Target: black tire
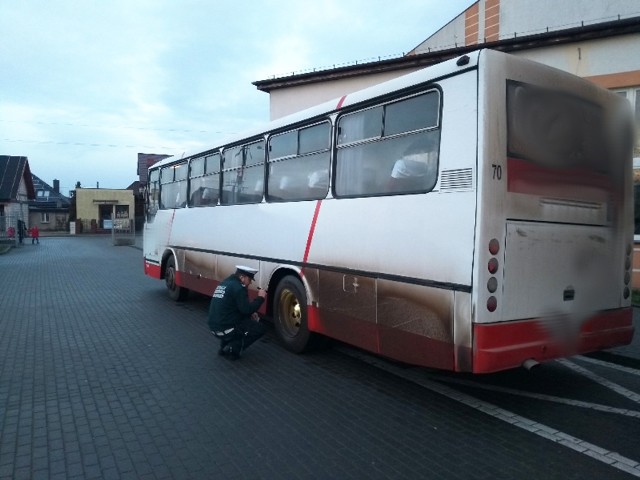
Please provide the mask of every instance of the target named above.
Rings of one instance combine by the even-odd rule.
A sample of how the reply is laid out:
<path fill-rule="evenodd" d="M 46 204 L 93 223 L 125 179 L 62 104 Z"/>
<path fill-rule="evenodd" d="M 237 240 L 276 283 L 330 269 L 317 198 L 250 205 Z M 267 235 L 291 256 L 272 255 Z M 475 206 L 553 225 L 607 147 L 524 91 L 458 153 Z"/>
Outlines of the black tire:
<path fill-rule="evenodd" d="M 308 330 L 307 303 L 305 290 L 300 280 L 296 277 L 290 275 L 283 278 L 278 284 L 275 292 L 274 301 L 274 314 L 273 319 L 275 328 L 278 335 L 285 347 L 289 350 L 296 353 L 301 353 L 311 348 L 314 338 L 314 334 Z"/>
<path fill-rule="evenodd" d="M 173 255 L 168 259 L 165 271 L 165 283 L 168 290 L 170 298 L 176 301 L 183 301 L 188 297 L 189 290 L 180 286 L 176 285 L 176 268 L 175 259 Z"/>

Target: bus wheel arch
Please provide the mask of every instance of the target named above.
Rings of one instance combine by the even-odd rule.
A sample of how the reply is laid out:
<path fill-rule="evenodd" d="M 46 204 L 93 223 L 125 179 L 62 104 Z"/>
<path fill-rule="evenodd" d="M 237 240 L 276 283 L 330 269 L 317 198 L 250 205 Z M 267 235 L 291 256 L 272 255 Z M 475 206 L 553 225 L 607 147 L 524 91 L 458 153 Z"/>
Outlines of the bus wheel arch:
<path fill-rule="evenodd" d="M 161 272 L 161 278 L 164 278 L 165 282 L 170 298 L 175 301 L 184 301 L 188 295 L 189 290 L 176 284 L 176 280 L 177 264 L 175 256 L 173 252 L 169 251 L 163 255 L 163 258 Z"/>
<path fill-rule="evenodd" d="M 275 285 L 275 292 L 270 300 L 273 321 L 276 332 L 283 345 L 289 350 L 296 353 L 302 353 L 314 347 L 317 342 L 317 335 L 309 330 L 308 321 L 307 293 L 303 281 L 292 271 L 287 271 L 272 280 Z"/>

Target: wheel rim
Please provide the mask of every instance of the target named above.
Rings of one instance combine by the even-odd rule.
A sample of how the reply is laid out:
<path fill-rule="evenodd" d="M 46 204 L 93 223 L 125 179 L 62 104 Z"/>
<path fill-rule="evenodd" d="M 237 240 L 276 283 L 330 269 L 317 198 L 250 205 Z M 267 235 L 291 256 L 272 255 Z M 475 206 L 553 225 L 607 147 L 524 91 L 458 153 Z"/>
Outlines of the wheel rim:
<path fill-rule="evenodd" d="M 175 271 L 173 267 L 169 266 L 166 271 L 165 276 L 165 280 L 167 288 L 172 291 L 176 289 L 175 280 Z"/>
<path fill-rule="evenodd" d="M 294 292 L 288 289 L 284 289 L 281 293 L 279 300 L 280 323 L 281 323 L 284 333 L 291 337 L 297 335 L 300 329 L 302 320 L 302 308 Z"/>

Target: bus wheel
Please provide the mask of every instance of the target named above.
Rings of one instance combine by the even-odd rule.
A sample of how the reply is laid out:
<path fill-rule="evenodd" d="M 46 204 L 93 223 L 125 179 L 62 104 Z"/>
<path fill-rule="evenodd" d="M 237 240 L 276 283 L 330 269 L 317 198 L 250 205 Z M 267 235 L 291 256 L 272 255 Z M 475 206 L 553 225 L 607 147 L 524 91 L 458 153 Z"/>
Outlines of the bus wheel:
<path fill-rule="evenodd" d="M 175 259 L 172 255 L 167 262 L 165 273 L 165 282 L 166 286 L 169 291 L 169 297 L 175 301 L 181 301 L 185 300 L 188 294 L 188 289 L 181 287 L 176 284 L 176 272 Z"/>
<path fill-rule="evenodd" d="M 279 283 L 276 290 L 274 300 L 274 324 L 278 335 L 287 349 L 296 353 L 300 353 L 306 350 L 310 345 L 313 334 L 308 330 L 307 315 L 307 306 L 305 290 L 299 279 L 293 276 L 286 276 Z"/>

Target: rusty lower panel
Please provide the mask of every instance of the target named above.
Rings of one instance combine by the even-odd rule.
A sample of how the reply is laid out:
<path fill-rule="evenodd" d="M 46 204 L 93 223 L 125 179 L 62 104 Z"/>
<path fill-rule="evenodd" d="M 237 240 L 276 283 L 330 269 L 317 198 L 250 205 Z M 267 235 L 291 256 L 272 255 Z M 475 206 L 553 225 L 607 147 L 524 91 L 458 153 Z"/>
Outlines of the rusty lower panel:
<path fill-rule="evenodd" d="M 377 300 L 380 354 L 400 361 L 423 366 L 446 369 L 454 369 L 453 313 L 454 291 L 383 280 L 378 280 Z"/>
<path fill-rule="evenodd" d="M 376 323 L 376 284 L 375 279 L 336 272 L 324 271 L 320 270 L 319 278 L 318 326 L 320 333 L 373 352 L 379 351 Z"/>
<path fill-rule="evenodd" d="M 453 315 L 454 305 L 454 291 L 335 272 L 319 271 L 319 301 L 310 324 L 311 329 L 331 337 L 387 357 L 413 364 L 437 368 L 454 369 Z"/>
<path fill-rule="evenodd" d="M 184 263 L 181 269 L 186 273 L 195 277 L 202 276 L 211 279 L 217 278 L 216 265 L 216 255 L 210 253 L 191 251 L 185 251 Z"/>

